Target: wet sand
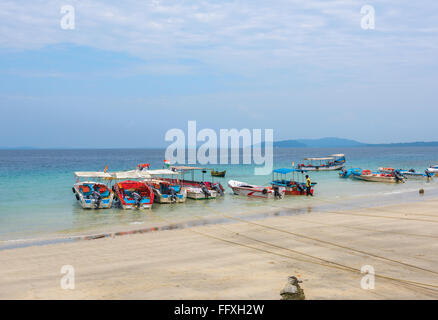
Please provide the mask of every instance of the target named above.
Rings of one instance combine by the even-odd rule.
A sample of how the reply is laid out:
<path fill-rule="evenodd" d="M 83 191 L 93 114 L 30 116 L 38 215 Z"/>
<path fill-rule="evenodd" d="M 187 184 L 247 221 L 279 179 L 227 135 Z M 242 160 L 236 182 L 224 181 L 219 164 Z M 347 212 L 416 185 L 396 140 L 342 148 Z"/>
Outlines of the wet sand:
<path fill-rule="evenodd" d="M 438 299 L 438 200 L 422 200 L 418 202 L 366 209 L 329 212 L 314 212 L 299 215 L 271 217 L 261 220 L 241 221 L 180 229 L 40 246 L 34 246 L 0 251 L 0 299 L 280 299 L 279 292 L 286 283 L 288 276 L 299 277 L 307 299 Z M 63 276 L 60 269 L 64 265 L 73 265 L 75 273 L 75 290 L 62 289 L 60 283 Z M 368 265 L 375 269 L 375 288 L 367 290 L 361 288 L 361 268 Z"/>

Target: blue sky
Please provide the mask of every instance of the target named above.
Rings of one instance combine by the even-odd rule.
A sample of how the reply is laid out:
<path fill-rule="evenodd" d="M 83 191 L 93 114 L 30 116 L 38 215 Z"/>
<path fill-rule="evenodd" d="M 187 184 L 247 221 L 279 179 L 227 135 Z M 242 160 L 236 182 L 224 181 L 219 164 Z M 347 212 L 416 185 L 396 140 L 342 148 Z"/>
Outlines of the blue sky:
<path fill-rule="evenodd" d="M 165 146 L 164 133 L 171 128 L 186 128 L 188 120 L 197 120 L 199 128 L 274 128 L 275 140 L 332 136 L 350 138 L 370 143 L 438 140 L 436 125 L 438 118 L 438 4 L 432 0 L 419 3 L 410 1 L 296 0 L 184 1 L 167 0 L 125 1 L 79 0 L 19 2 L 4 0 L 0 3 L 0 106 L 3 116 L 0 121 L 0 146 L 73 147 L 143 147 Z M 75 30 L 62 30 L 60 7 L 67 3 L 75 8 Z M 367 3 L 375 8 L 375 30 L 362 30 L 360 8 Z"/>

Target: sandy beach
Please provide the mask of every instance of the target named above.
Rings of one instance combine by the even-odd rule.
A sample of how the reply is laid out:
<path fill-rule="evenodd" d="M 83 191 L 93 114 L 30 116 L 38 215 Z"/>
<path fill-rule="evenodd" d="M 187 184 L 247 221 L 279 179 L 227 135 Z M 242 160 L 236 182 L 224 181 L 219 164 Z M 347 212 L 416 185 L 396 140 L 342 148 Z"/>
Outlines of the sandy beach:
<path fill-rule="evenodd" d="M 328 212 L 314 212 L 299 215 L 271 217 L 260 220 L 247 220 L 243 217 L 227 223 L 98 239 L 12 249 L 0 251 L 0 299 L 280 299 L 279 293 L 286 283 L 288 276 L 295 276 L 300 280 L 307 299 L 438 299 L 438 200 L 420 200 L 414 203 L 355 210 Z M 73 265 L 75 274 L 75 288 L 65 290 L 60 287 L 62 265 Z M 373 267 L 375 272 L 375 288 L 366 290 L 361 287 L 361 268 L 367 265 Z"/>

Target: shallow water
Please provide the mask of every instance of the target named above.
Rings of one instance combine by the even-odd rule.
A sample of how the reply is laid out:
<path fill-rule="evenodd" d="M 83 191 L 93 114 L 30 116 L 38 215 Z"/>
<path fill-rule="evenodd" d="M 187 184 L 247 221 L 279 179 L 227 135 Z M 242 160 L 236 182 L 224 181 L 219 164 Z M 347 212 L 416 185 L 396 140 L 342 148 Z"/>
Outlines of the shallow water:
<path fill-rule="evenodd" d="M 315 197 L 287 197 L 281 200 L 271 200 L 251 199 L 233 195 L 226 185 L 229 178 L 256 184 L 267 184 L 272 180 L 272 176 L 255 176 L 253 165 L 218 165 L 213 167 L 222 170 L 227 170 L 226 178 L 216 178 L 226 189 L 226 195 L 220 199 L 205 201 L 196 201 L 188 199 L 185 204 L 159 205 L 155 204 L 152 211 L 125 211 L 117 209 L 101 210 L 83 210 L 77 203 L 71 190 L 74 180 L 73 171 L 101 171 L 107 164 L 110 171 L 133 169 L 139 163 L 149 162 L 154 169 L 163 167 L 164 150 L 148 149 L 115 150 L 0 150 L 0 240 L 55 237 L 63 237 L 76 234 L 87 234 L 102 230 L 153 225 L 161 221 L 182 221 L 202 217 L 213 217 L 217 212 L 234 215 L 241 214 L 254 215 L 279 209 L 289 212 L 307 212 L 325 207 L 340 209 L 394 203 L 401 200 L 418 199 L 418 188 L 426 189 L 425 199 L 437 195 L 438 179 L 428 182 L 417 180 L 410 180 L 403 184 L 390 184 L 366 182 L 348 179 L 340 179 L 337 172 L 320 172 L 310 173 L 312 180 L 318 183 L 315 189 Z M 274 155 L 274 168 L 290 167 L 292 161 L 299 162 L 302 158 L 310 156 L 323 156 L 334 153 L 345 153 L 347 158 L 346 167 L 358 167 L 375 170 L 380 166 L 422 170 L 431 164 L 438 163 L 438 147 L 405 147 L 401 148 L 363 147 L 364 148 L 324 149 L 307 148 L 285 149 L 276 149 Z"/>

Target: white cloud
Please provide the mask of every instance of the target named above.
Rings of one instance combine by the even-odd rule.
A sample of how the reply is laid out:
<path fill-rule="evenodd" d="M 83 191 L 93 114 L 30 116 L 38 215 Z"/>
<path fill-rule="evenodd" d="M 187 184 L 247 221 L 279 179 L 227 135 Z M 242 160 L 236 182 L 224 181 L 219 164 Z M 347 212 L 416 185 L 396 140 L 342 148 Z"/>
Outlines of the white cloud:
<path fill-rule="evenodd" d="M 438 52 L 436 39 L 438 27 L 438 15 L 429 9 L 437 6 L 433 0 L 423 2 L 421 7 L 415 9 L 409 1 L 370 1 L 376 4 L 376 31 L 363 31 L 360 27 L 360 9 L 364 2 L 356 0 L 279 0 L 275 1 L 247 0 L 224 1 L 208 0 L 191 1 L 163 0 L 114 1 L 94 0 L 37 0 L 23 4 L 10 0 L 3 0 L 0 4 L 0 48 L 33 49 L 64 42 L 125 53 L 145 59 L 193 59 L 205 64 L 212 64 L 230 71 L 242 70 L 248 72 L 256 68 L 280 68 L 305 64 L 309 64 L 324 68 L 336 66 L 352 67 L 364 64 L 379 63 L 383 65 L 398 58 L 401 51 L 415 60 L 424 63 L 433 62 L 433 54 Z M 59 25 L 61 5 L 72 4 L 76 11 L 76 30 L 62 30 Z"/>

